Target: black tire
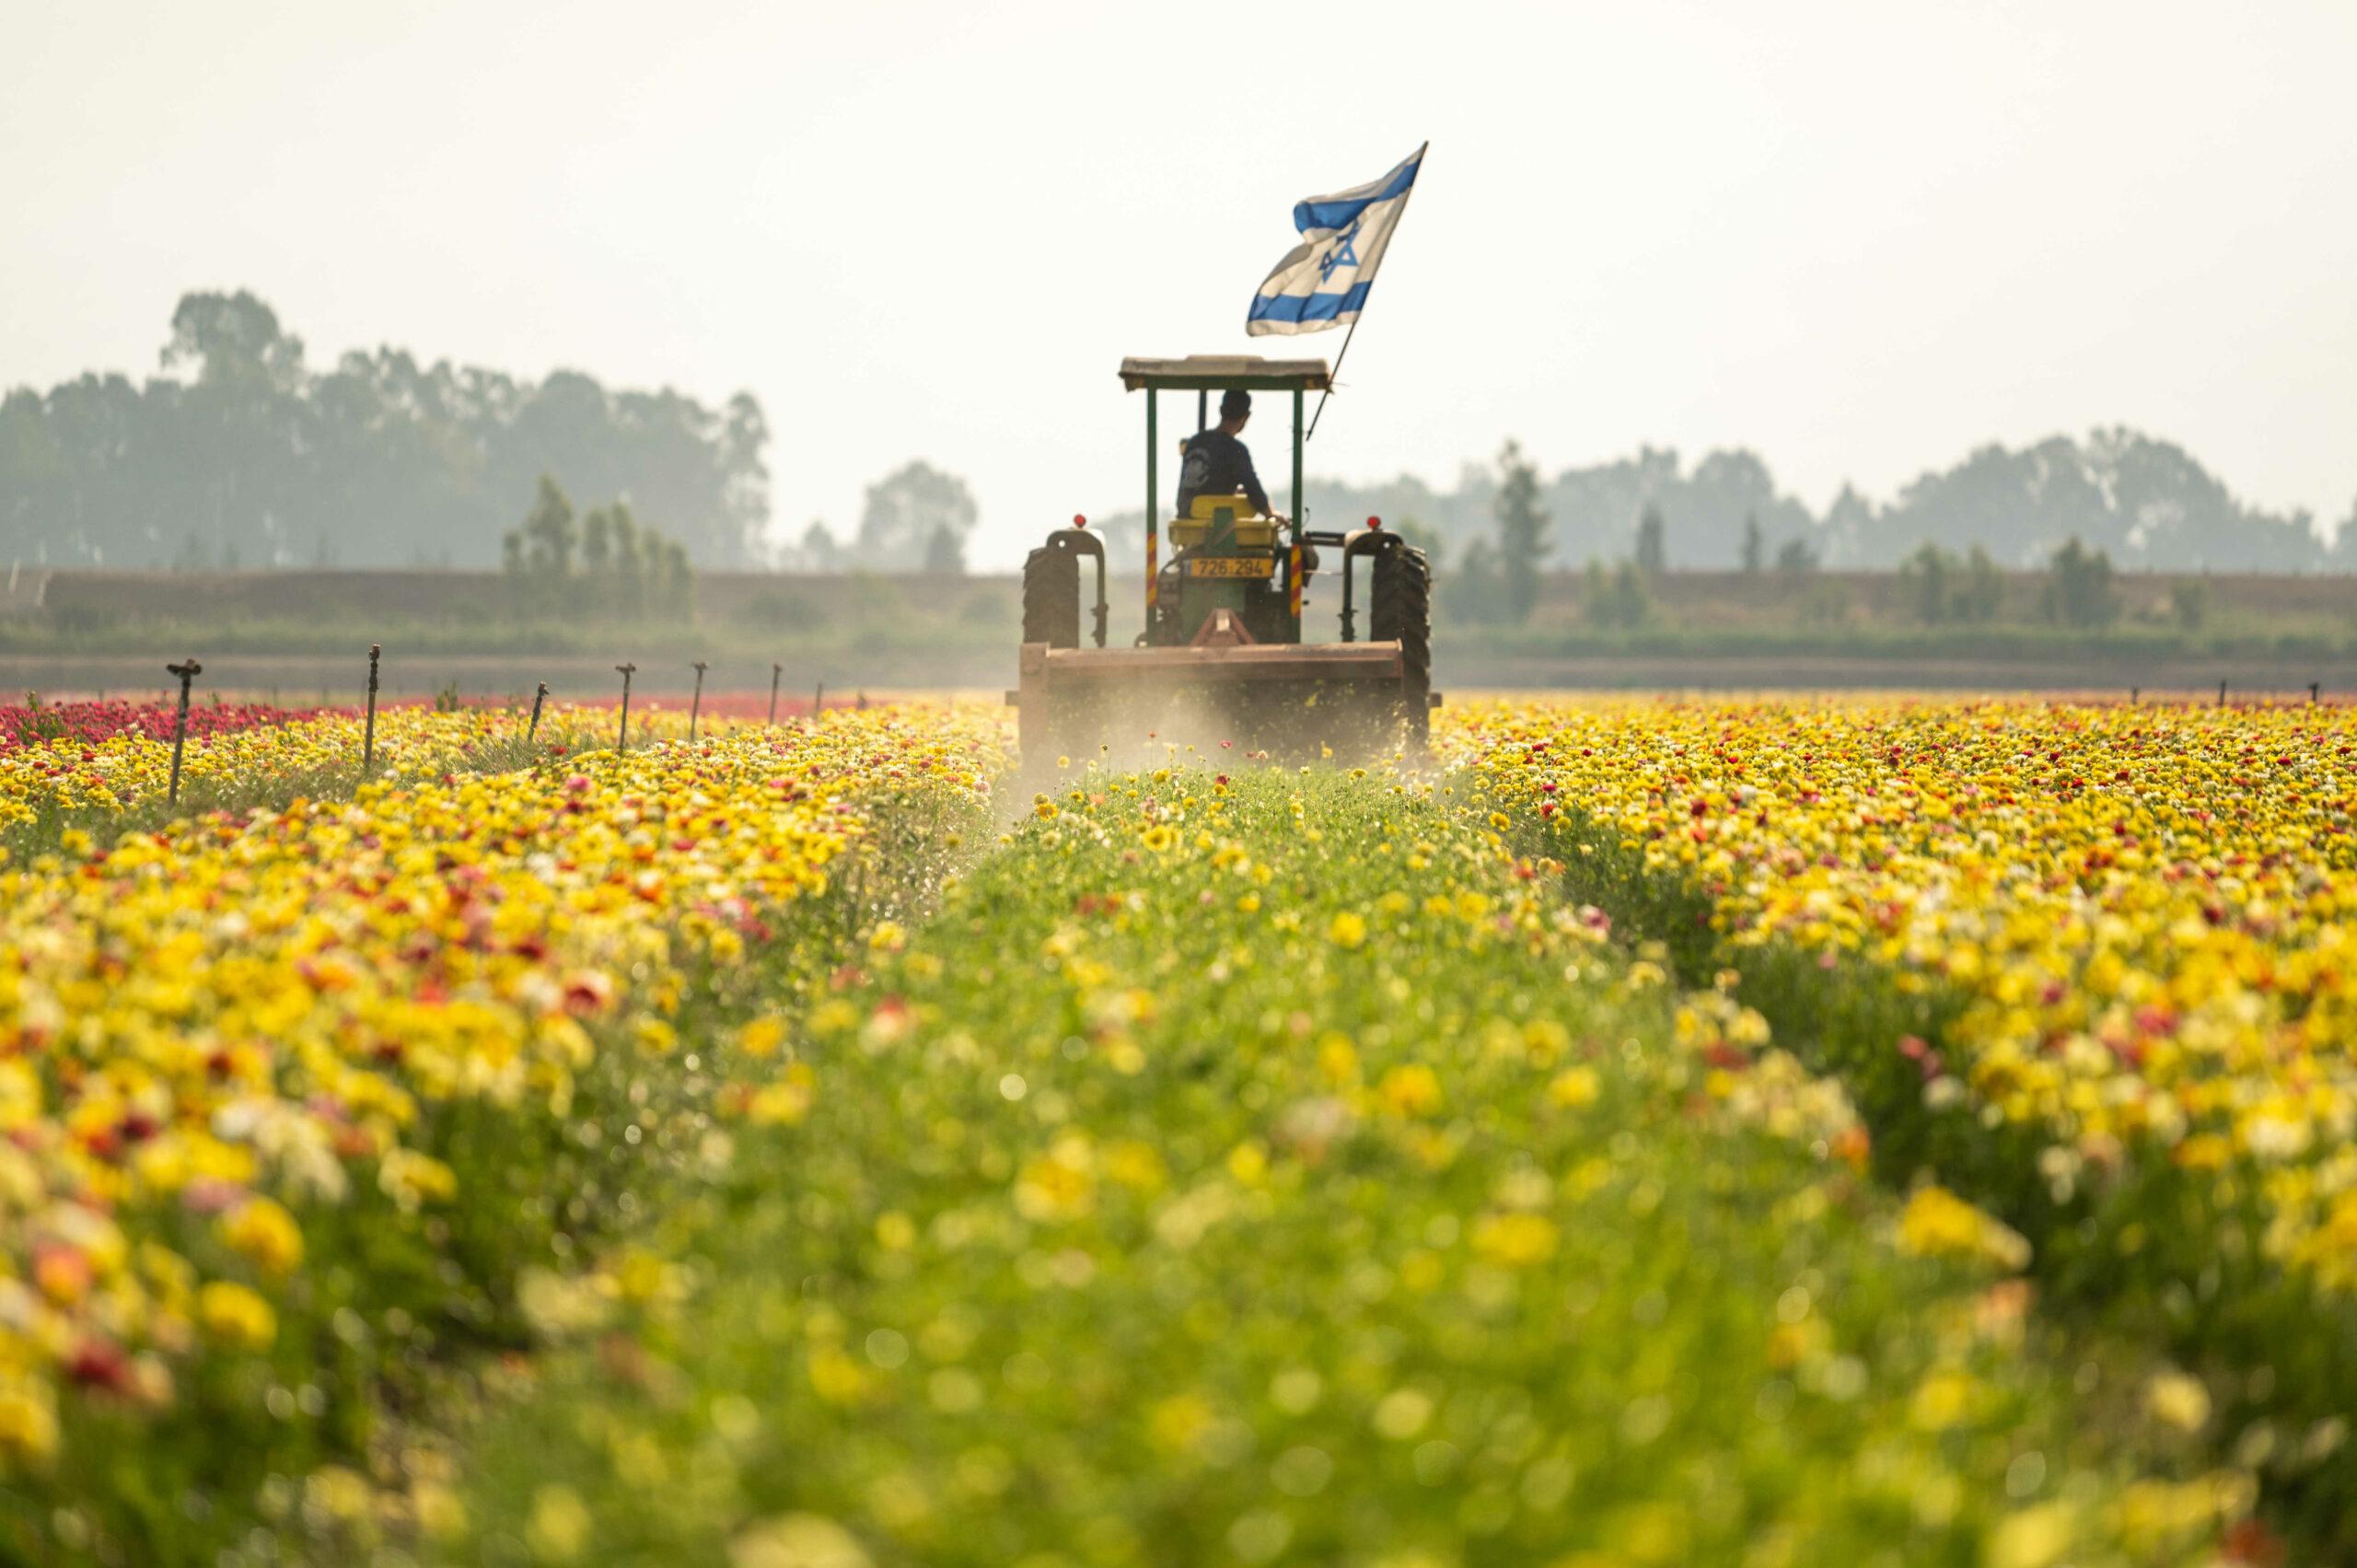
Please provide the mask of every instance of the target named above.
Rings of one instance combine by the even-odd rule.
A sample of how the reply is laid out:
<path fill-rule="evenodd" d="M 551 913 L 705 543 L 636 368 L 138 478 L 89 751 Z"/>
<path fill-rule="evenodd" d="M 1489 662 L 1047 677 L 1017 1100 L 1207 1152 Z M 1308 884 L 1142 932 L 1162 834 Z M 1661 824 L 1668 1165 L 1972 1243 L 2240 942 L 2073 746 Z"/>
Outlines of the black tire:
<path fill-rule="evenodd" d="M 1025 644 L 1043 643 L 1057 648 L 1076 648 L 1080 642 L 1080 576 L 1078 552 L 1062 540 L 1051 540 L 1049 545 L 1030 552 L 1024 566 L 1022 594 L 1023 628 L 1022 640 Z"/>
<path fill-rule="evenodd" d="M 1422 749 L 1428 743 L 1431 681 L 1431 569 L 1423 552 L 1400 544 L 1379 552 L 1374 560 L 1370 598 L 1370 640 L 1399 641 L 1404 661 L 1399 714 L 1411 749 Z"/>

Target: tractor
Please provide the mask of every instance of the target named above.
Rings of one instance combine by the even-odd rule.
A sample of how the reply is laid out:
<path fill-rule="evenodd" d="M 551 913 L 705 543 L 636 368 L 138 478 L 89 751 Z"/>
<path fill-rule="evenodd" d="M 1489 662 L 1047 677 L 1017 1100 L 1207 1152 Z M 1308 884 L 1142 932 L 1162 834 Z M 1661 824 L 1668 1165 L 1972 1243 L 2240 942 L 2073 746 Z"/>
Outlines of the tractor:
<path fill-rule="evenodd" d="M 1108 647 L 1107 560 L 1102 537 L 1078 517 L 1028 555 L 1022 583 L 1023 628 L 1016 704 L 1026 773 L 1035 779 L 1053 758 L 1142 758 L 1180 742 L 1209 751 L 1217 744 L 1288 760 L 1422 758 L 1438 694 L 1431 689 L 1430 568 L 1425 555 L 1373 517 L 1351 530 L 1316 531 L 1302 525 L 1304 396 L 1331 384 L 1325 361 L 1193 355 L 1178 359 L 1124 358 L 1119 372 L 1125 389 L 1145 393 L 1144 629 L 1132 647 Z M 1292 394 L 1291 515 L 1263 517 L 1244 494 L 1196 496 L 1187 516 L 1167 517 L 1158 479 L 1158 394 L 1195 391 L 1197 430 L 1207 427 L 1212 395 L 1232 389 Z M 1304 638 L 1305 589 L 1328 563 L 1340 581 L 1340 641 L 1312 644 Z M 1094 614 L 1083 643 L 1083 561 L 1093 563 Z M 1357 635 L 1362 605 L 1367 635 Z"/>

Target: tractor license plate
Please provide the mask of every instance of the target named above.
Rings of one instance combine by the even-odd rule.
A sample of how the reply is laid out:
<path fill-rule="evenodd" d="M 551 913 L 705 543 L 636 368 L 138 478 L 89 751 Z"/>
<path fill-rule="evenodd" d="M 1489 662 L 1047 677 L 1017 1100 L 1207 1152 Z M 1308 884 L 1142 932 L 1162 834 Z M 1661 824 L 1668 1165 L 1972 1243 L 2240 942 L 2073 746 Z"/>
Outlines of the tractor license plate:
<path fill-rule="evenodd" d="M 1243 557 L 1207 557 L 1191 559 L 1186 563 L 1188 575 L 1196 577 L 1237 578 L 1268 578 L 1273 575 L 1275 563 L 1272 558 Z"/>

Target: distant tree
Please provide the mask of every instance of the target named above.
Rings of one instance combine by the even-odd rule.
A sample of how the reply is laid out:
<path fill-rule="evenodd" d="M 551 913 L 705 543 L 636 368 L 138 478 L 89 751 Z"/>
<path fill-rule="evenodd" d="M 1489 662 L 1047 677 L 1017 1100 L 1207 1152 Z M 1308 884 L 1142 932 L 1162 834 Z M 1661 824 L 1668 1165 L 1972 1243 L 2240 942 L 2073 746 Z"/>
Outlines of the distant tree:
<path fill-rule="evenodd" d="M 1582 579 L 1582 617 L 1591 624 L 1607 629 L 1628 630 L 1643 627 L 1654 617 L 1654 603 L 1645 575 L 1632 561 L 1624 559 L 1609 569 L 1600 561 L 1591 557 L 1585 567 Z"/>
<path fill-rule="evenodd" d="M 1506 618 L 1508 608 L 1498 549 L 1491 538 L 1476 536 L 1468 545 L 1457 567 L 1437 581 L 1436 591 L 1439 608 L 1451 618 L 1475 623 L 1496 623 Z"/>
<path fill-rule="evenodd" d="M 1666 522 L 1658 505 L 1649 502 L 1643 509 L 1636 528 L 1634 550 L 1634 563 L 1639 570 L 1650 574 L 1658 574 L 1666 571 Z"/>
<path fill-rule="evenodd" d="M 193 365 L 199 387 L 265 388 L 279 393 L 295 393 L 302 384 L 304 348 L 301 339 L 283 331 L 275 312 L 248 291 L 234 294 L 193 293 L 183 296 L 173 313 L 170 340 L 159 356 L 165 369 Z"/>
<path fill-rule="evenodd" d="M 1954 613 L 1956 583 L 1962 568 L 1954 556 L 1928 540 L 1899 563 L 1898 574 L 1903 599 L 1912 619 L 1922 624 L 1933 625 L 1946 622 Z"/>
<path fill-rule="evenodd" d="M 923 570 L 928 574 L 963 576 L 966 572 L 963 539 L 945 525 L 936 527 L 926 544 Z"/>
<path fill-rule="evenodd" d="M 612 514 L 606 507 L 597 507 L 585 514 L 581 522 L 580 553 L 582 568 L 586 575 L 597 575 L 610 572 L 614 561 L 614 536 Z"/>
<path fill-rule="evenodd" d="M 1527 621 L 1535 606 L 1540 584 L 1539 573 L 1550 553 L 1550 515 L 1539 506 L 1537 470 L 1525 457 L 1517 442 L 1509 438 L 1499 455 L 1494 512 L 1497 528 L 1500 601 L 1505 619 L 1515 625 Z"/>
<path fill-rule="evenodd" d="M 1969 623 L 1983 624 L 1996 621 L 2003 610 L 2005 594 L 2005 580 L 2002 569 L 1983 547 L 1977 543 L 1970 548 L 1964 563 L 1961 578 L 1956 588 L 1953 601 L 1957 620 Z"/>
<path fill-rule="evenodd" d="M 2045 618 L 2057 624 L 2087 629 L 2108 624 L 2116 616 L 2118 608 L 2113 587 L 2113 567 L 2107 552 L 2088 550 L 2075 535 L 2050 557 L 2044 601 Z"/>
<path fill-rule="evenodd" d="M 1763 571 L 1766 558 L 1764 536 L 1759 527 L 1756 512 L 1747 512 L 1741 547 L 1741 568 L 1747 575 L 1758 575 Z"/>
<path fill-rule="evenodd" d="M 858 565 L 882 573 L 922 570 L 937 536 L 946 532 L 959 548 L 978 521 L 978 506 L 963 480 L 913 459 L 868 488 L 857 540 Z"/>
<path fill-rule="evenodd" d="M 178 301 L 157 379 L 86 376 L 41 394 L 23 389 L 0 399 L 0 560 L 17 553 L 60 563 L 164 559 L 187 533 L 198 536 L 209 564 L 237 559 L 280 566 L 322 558 L 369 566 L 433 560 L 490 565 L 517 514 L 531 504 L 540 473 L 562 473 L 587 494 L 631 494 L 669 519 L 698 558 L 723 564 L 745 561 L 768 513 L 767 426 L 757 402 L 742 393 L 716 410 L 676 392 L 610 391 L 581 373 L 559 372 L 538 383 L 441 361 L 426 365 L 396 347 L 348 353 L 324 372 L 307 366 L 303 343 L 253 294 L 195 292 Z"/>
<path fill-rule="evenodd" d="M 577 535 L 574 507 L 568 496 L 549 474 L 540 478 L 534 501 L 518 530 L 525 572 L 549 579 L 562 579 L 571 575 Z"/>
<path fill-rule="evenodd" d="M 809 572 L 822 573 L 836 571 L 840 565 L 841 547 L 831 528 L 821 519 L 813 519 L 807 528 L 796 549 L 800 569 Z"/>
<path fill-rule="evenodd" d="M 1796 537 L 1786 540 L 1779 547 L 1774 563 L 1777 572 L 1787 575 L 1803 575 L 1815 572 L 1820 563 L 1817 552 L 1805 538 Z"/>
<path fill-rule="evenodd" d="M 531 513 L 503 538 L 503 563 L 521 605 L 542 613 L 604 616 L 632 621 L 646 615 L 682 620 L 693 608 L 693 566 L 685 542 L 638 524 L 628 503 L 619 500 L 591 509 L 575 521 L 569 498 L 552 477 L 543 476 Z"/>

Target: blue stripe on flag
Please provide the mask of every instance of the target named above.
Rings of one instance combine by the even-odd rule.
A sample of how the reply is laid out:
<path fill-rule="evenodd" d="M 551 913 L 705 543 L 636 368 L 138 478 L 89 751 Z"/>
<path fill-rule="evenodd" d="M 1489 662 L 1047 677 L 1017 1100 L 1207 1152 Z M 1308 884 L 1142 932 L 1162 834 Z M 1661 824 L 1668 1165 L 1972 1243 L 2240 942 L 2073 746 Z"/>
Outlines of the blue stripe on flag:
<path fill-rule="evenodd" d="M 1306 232 L 1313 228 L 1342 229 L 1369 205 L 1402 195 L 1412 186 L 1422 163 L 1420 157 L 1402 167 L 1379 191 L 1368 196 L 1348 200 L 1298 203 L 1293 214 L 1297 231 Z"/>
<path fill-rule="evenodd" d="M 1290 322 L 1333 320 L 1344 313 L 1361 310 L 1372 285 L 1362 281 L 1343 292 L 1296 296 L 1257 296 L 1247 320 L 1271 320 Z"/>

